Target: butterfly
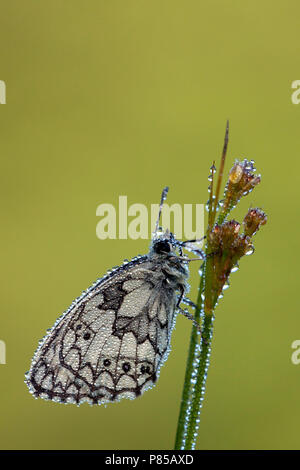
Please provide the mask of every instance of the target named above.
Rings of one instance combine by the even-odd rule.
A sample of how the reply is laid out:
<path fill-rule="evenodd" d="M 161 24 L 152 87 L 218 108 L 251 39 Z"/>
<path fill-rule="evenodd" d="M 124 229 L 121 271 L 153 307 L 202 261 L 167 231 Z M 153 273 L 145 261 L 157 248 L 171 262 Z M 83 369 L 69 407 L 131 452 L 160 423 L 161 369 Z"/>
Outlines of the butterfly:
<path fill-rule="evenodd" d="M 41 340 L 32 360 L 31 366 L 25 377 L 25 382 L 33 396 L 56 402 L 80 404 L 87 401 L 91 405 L 118 401 L 123 398 L 135 399 L 156 383 L 161 367 L 167 358 L 170 350 L 171 335 L 178 311 L 192 320 L 198 329 L 201 329 L 189 312 L 180 307 L 181 300 L 193 306 L 195 305 L 184 296 L 188 290 L 188 262 L 194 259 L 183 256 L 182 247 L 201 255 L 201 250 L 197 250 L 189 245 L 199 240 L 178 241 L 168 229 L 164 233 L 159 225 L 163 204 L 168 191 L 167 186 L 162 192 L 157 222 L 149 253 L 126 262 L 97 281 L 72 303 L 68 310 L 58 319 L 45 337 Z"/>

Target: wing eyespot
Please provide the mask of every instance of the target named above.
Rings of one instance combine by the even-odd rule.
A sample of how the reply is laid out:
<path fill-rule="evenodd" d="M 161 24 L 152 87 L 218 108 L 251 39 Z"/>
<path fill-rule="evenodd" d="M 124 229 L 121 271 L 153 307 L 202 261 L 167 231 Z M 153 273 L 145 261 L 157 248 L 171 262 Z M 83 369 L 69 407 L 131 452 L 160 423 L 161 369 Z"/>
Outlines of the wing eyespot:
<path fill-rule="evenodd" d="M 131 367 L 130 363 L 126 362 L 124 362 L 122 366 L 123 371 L 126 373 L 130 371 Z"/>
<path fill-rule="evenodd" d="M 147 366 L 143 365 L 142 365 L 140 369 L 140 371 L 142 375 L 147 374 L 151 374 L 151 368 L 148 364 Z"/>

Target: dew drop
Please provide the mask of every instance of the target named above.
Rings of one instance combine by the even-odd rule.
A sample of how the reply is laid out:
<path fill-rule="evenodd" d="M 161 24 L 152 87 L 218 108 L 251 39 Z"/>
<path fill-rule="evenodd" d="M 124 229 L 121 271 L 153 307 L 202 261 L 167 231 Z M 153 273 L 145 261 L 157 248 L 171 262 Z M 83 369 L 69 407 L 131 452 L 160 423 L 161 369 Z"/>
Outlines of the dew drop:
<path fill-rule="evenodd" d="M 236 266 L 234 266 L 231 270 L 232 273 L 238 271 L 239 267 L 237 264 Z"/>
<path fill-rule="evenodd" d="M 250 246 L 249 249 L 245 252 L 245 256 L 246 255 L 248 256 L 253 254 L 254 252 L 254 246 Z"/>

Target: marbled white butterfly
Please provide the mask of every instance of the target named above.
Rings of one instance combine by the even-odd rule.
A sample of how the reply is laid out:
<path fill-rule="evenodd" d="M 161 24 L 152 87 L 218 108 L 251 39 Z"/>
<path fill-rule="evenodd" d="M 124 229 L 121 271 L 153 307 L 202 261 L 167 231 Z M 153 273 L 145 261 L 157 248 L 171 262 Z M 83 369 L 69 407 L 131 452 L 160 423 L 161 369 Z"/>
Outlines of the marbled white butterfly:
<path fill-rule="evenodd" d="M 169 188 L 165 188 L 162 193 L 158 218 L 149 253 L 126 262 L 97 281 L 71 304 L 69 308 L 56 322 L 50 331 L 40 342 L 25 381 L 33 396 L 61 403 L 80 403 L 101 404 L 127 398 L 134 399 L 155 384 L 161 367 L 169 355 L 171 335 L 178 310 L 192 320 L 193 316 L 179 306 L 187 290 L 188 263 L 192 259 L 182 256 L 182 247 L 189 247 L 188 243 L 197 241 L 178 242 L 170 231 L 163 232 L 159 226 L 162 207 Z M 190 247 L 190 251 L 201 252 Z"/>

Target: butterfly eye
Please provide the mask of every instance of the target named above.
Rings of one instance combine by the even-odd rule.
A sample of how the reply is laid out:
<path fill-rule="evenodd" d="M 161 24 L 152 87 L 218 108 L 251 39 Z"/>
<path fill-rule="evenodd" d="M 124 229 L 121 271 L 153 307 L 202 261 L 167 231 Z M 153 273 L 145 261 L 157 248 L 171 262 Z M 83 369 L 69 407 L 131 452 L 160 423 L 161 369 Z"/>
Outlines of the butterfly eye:
<path fill-rule="evenodd" d="M 160 240 L 156 242 L 153 247 L 154 251 L 159 254 L 164 253 L 169 253 L 171 249 L 170 243 L 166 240 Z"/>

